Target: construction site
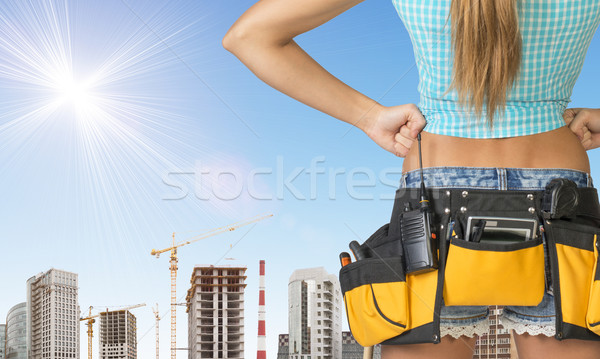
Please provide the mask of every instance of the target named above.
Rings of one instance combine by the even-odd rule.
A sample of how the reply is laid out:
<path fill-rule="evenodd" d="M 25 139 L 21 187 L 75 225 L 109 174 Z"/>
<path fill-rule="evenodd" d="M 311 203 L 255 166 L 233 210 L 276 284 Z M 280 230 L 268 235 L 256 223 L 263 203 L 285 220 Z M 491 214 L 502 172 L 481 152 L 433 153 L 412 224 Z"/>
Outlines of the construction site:
<path fill-rule="evenodd" d="M 52 268 L 27 280 L 27 301 L 12 308 L 7 318 L 7 324 L 1 326 L 0 347 L 0 359 L 49 359 L 80 358 L 80 322 L 85 325 L 87 337 L 87 359 L 136 359 L 138 355 L 137 319 L 132 310 L 145 306 L 146 303 L 116 307 L 88 307 L 85 313 L 80 310 L 78 294 L 78 274 Z M 165 252 L 170 252 L 169 268 L 171 281 L 170 296 L 170 358 L 176 359 L 177 351 L 186 351 L 188 358 L 244 358 L 244 312 L 245 266 L 220 266 L 206 265 L 194 267 L 185 303 L 177 303 L 178 250 L 182 247 L 210 237 L 261 221 L 273 215 L 262 215 L 214 229 L 193 237 L 177 242 L 175 232 L 171 236 L 172 242 L 169 247 L 159 250 L 152 250 L 150 254 L 158 258 Z M 184 304 L 188 318 L 188 347 L 177 348 L 177 307 Z M 259 313 L 262 333 L 259 337 L 259 359 L 267 358 L 264 346 L 264 261 L 260 261 L 261 280 Z M 159 359 L 160 348 L 159 327 L 162 317 L 156 304 L 154 308 L 156 358 Z M 99 347 L 94 351 L 95 332 L 98 336 Z"/>
<path fill-rule="evenodd" d="M 27 279 L 27 301 L 16 305 L 9 310 L 5 326 L 0 324 L 0 359 L 80 359 L 80 330 L 83 323 L 87 339 L 87 359 L 137 359 L 139 338 L 135 310 L 144 307 L 146 303 L 113 307 L 88 306 L 83 314 L 79 306 L 79 279 L 76 273 L 53 268 Z M 245 355 L 245 314 L 246 266 L 222 265 L 195 265 L 191 271 L 190 286 L 187 290 L 184 303 L 179 303 L 177 294 L 178 252 L 183 247 L 207 238 L 264 220 L 272 215 L 255 217 L 211 230 L 200 235 L 176 242 L 176 232 L 171 235 L 171 245 L 161 250 L 152 250 L 150 254 L 159 258 L 161 254 L 169 252 L 170 294 L 169 322 L 170 326 L 170 359 L 176 359 L 178 351 L 190 359 L 243 359 Z M 278 359 L 303 359 L 380 358 L 380 347 L 361 348 L 349 332 L 342 332 L 343 313 L 341 292 L 337 276 L 328 273 L 321 267 L 295 270 L 291 275 L 288 286 L 288 304 L 289 334 L 279 334 Z M 473 358 L 516 358 L 514 343 L 509 332 L 498 323 L 497 317 L 493 315 L 489 335 L 479 338 Z M 265 260 L 259 260 L 258 314 L 257 359 L 266 359 Z M 185 306 L 187 315 L 187 347 L 177 347 L 177 306 Z M 155 346 L 156 359 L 160 359 L 160 322 L 166 314 L 161 315 L 157 303 L 152 309 L 154 316 Z M 94 337 L 98 340 L 98 347 L 94 348 Z M 494 315 L 498 315 L 499 309 L 494 309 Z"/>

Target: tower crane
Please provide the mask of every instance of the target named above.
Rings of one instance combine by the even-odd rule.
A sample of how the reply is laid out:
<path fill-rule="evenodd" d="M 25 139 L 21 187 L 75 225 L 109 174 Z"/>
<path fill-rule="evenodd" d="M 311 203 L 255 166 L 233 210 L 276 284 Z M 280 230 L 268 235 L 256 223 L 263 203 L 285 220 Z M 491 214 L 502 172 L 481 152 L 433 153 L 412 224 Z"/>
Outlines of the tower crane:
<path fill-rule="evenodd" d="M 155 323 L 156 337 L 156 359 L 159 359 L 159 327 L 160 315 L 158 307 L 158 303 L 156 303 L 156 308 L 153 307 L 153 311 L 155 316 L 156 324 Z"/>
<path fill-rule="evenodd" d="M 253 217 L 244 221 L 237 222 L 229 225 L 213 229 L 190 239 L 176 244 L 175 241 L 175 233 L 172 234 L 172 246 L 161 250 L 152 249 L 151 254 L 159 258 L 160 254 L 165 252 L 170 251 L 170 260 L 171 288 L 171 346 L 170 350 L 171 354 L 171 359 L 176 359 L 176 304 L 176 280 L 178 267 L 177 265 L 178 261 L 177 252 L 178 248 L 218 234 L 229 231 L 232 231 L 244 226 L 260 221 L 273 216 L 271 213 L 267 215 Z"/>
<path fill-rule="evenodd" d="M 99 314 L 94 315 L 92 316 L 91 312 L 93 308 L 93 306 L 89 306 L 89 312 L 88 316 L 84 318 L 80 318 L 80 321 L 87 321 L 86 326 L 87 324 L 88 344 L 88 359 L 92 359 L 92 347 L 93 329 L 93 325 L 95 321 L 94 317 L 95 318 L 99 316 Z"/>
<path fill-rule="evenodd" d="M 80 321 L 87 321 L 86 326 L 87 324 L 88 344 L 88 359 L 92 359 L 92 349 L 93 329 L 93 325 L 95 322 L 95 318 L 96 318 L 105 313 L 129 310 L 136 308 L 145 306 L 147 304 L 143 303 L 139 304 L 109 311 L 106 307 L 106 311 L 98 313 L 99 314 L 92 315 L 93 306 L 90 306 L 88 316 L 80 318 Z"/>

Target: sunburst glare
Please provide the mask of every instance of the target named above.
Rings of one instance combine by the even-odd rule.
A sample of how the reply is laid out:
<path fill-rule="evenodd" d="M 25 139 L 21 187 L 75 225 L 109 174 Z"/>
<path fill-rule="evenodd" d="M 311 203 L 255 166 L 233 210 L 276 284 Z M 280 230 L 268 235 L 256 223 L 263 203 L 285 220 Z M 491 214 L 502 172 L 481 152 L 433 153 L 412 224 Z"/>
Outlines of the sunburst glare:
<path fill-rule="evenodd" d="M 183 100 L 170 95 L 166 86 L 175 86 L 183 78 L 194 78 L 171 48 L 191 37 L 190 26 L 199 19 L 175 14 L 152 18 L 154 23 L 147 24 L 122 2 L 114 1 L 112 7 L 120 7 L 120 16 L 105 14 L 116 18 L 104 29 L 101 46 L 93 35 L 100 30 L 75 16 L 84 12 L 82 6 L 93 6 L 94 2 L 18 0 L 0 3 L 0 84 L 2 88 L 0 122 L 0 172 L 25 176 L 34 185 L 47 190 L 30 207 L 39 209 L 40 216 L 53 217 L 57 222 L 68 218 L 76 223 L 77 236 L 112 238 L 127 236 L 133 240 L 103 240 L 102 250 L 97 254 L 109 257 L 122 249 L 134 249 L 136 259 L 145 258 L 149 230 L 156 222 L 175 223 L 181 220 L 162 198 L 169 189 L 161 178 L 170 171 L 193 168 L 195 160 L 209 155 L 213 163 L 223 163 L 230 160 L 210 148 L 203 147 L 201 137 L 191 142 L 185 128 L 192 120 L 178 110 Z M 222 222 L 218 217 L 232 217 L 232 203 L 188 201 L 183 205 L 203 219 L 204 226 Z M 44 166 L 51 175 L 39 178 L 39 166 Z M 191 189 L 195 184 L 192 176 L 181 180 Z M 85 13 L 91 17 L 95 9 L 87 9 Z"/>

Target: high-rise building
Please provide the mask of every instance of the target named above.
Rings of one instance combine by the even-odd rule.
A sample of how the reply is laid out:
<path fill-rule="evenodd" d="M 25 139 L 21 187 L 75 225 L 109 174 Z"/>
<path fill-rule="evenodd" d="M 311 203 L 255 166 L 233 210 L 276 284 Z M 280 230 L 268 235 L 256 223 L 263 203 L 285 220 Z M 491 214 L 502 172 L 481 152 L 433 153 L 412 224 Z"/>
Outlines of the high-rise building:
<path fill-rule="evenodd" d="M 345 331 L 341 333 L 342 335 L 342 359 L 362 359 L 364 354 L 364 348 L 359 344 L 358 344 L 349 331 Z M 278 346 L 277 359 L 289 359 L 289 334 L 279 334 L 278 341 Z M 378 344 L 374 346 L 372 359 L 381 359 L 381 345 Z"/>
<path fill-rule="evenodd" d="M 6 336 L 6 325 L 4 324 L 0 324 L 0 359 L 5 359 L 5 354 Z"/>
<path fill-rule="evenodd" d="M 342 359 L 341 329 L 342 315 L 342 296 L 337 276 L 327 273 L 323 267 L 297 270 L 292 273 L 288 284 L 289 320 L 289 359 Z"/>
<path fill-rule="evenodd" d="M 502 325 L 500 317 L 503 308 L 496 306 L 490 306 L 489 328 L 488 333 L 477 338 L 473 359 L 518 359 L 518 355 L 514 346 L 514 341 L 509 330 L 505 329 Z"/>
<path fill-rule="evenodd" d="M 288 359 L 289 357 L 289 334 L 279 334 L 278 339 L 278 346 L 277 359 Z"/>
<path fill-rule="evenodd" d="M 8 312 L 6 322 L 6 334 L 5 355 L 6 359 L 28 359 L 27 334 L 28 330 L 27 305 L 26 303 L 21 303 L 12 307 Z"/>
<path fill-rule="evenodd" d="M 364 348 L 360 344 L 356 342 L 350 331 L 343 331 L 342 334 L 342 357 L 345 359 L 363 359 Z M 378 344 L 374 346 L 373 351 L 372 359 L 381 359 L 381 345 Z"/>
<path fill-rule="evenodd" d="M 187 294 L 188 331 L 189 359 L 214 358 L 244 358 L 244 301 L 245 275 L 246 267 L 219 266 L 196 266 L 193 271 L 191 279 L 192 285 Z"/>
<path fill-rule="evenodd" d="M 29 359 L 62 359 L 79 358 L 79 321 L 80 311 L 78 303 L 78 274 L 55 269 L 50 269 L 31 278 L 27 282 L 27 313 L 28 327 L 27 344 L 29 351 Z"/>
<path fill-rule="evenodd" d="M 127 310 L 120 311 L 100 312 L 100 359 L 137 359 L 137 335 L 136 318 L 132 313 Z"/>

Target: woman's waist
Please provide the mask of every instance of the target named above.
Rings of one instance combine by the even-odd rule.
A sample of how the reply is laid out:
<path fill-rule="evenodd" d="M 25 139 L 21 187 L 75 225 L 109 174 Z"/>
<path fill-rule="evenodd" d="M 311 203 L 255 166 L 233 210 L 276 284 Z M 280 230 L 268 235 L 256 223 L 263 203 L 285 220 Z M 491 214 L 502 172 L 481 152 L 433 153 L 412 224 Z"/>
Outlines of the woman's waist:
<path fill-rule="evenodd" d="M 464 108 L 452 95 L 449 99 L 432 98 L 422 95 L 419 108 L 427 120 L 427 132 L 469 138 L 485 139 L 514 137 L 531 135 L 551 131 L 564 126 L 563 114 L 569 102 L 568 100 L 517 101 L 508 99 L 501 112 L 497 113 L 494 119 L 494 126 L 490 127 L 487 122 L 487 109 L 484 104 L 481 115 L 473 109 Z"/>
<path fill-rule="evenodd" d="M 472 139 L 434 134 L 426 132 L 422 132 L 422 155 L 424 167 L 477 167 L 500 168 L 558 168 L 569 169 L 589 173 L 590 169 L 588 156 L 578 139 L 566 126 L 558 129 L 534 135 L 494 139 Z M 417 142 L 415 142 L 405 159 L 403 165 L 403 172 L 408 172 L 419 168 L 419 158 Z"/>
<path fill-rule="evenodd" d="M 494 190 L 531 190 L 536 191 L 543 190 L 552 179 L 559 178 L 567 179 L 574 182 L 576 186 L 582 188 L 593 187 L 592 178 L 588 173 L 576 170 L 560 168 L 513 168 L 491 167 L 462 167 L 445 166 L 423 168 L 423 179 L 426 187 L 430 189 L 471 189 Z M 414 170 L 403 174 L 400 188 L 420 188 L 421 182 L 421 170 Z"/>

